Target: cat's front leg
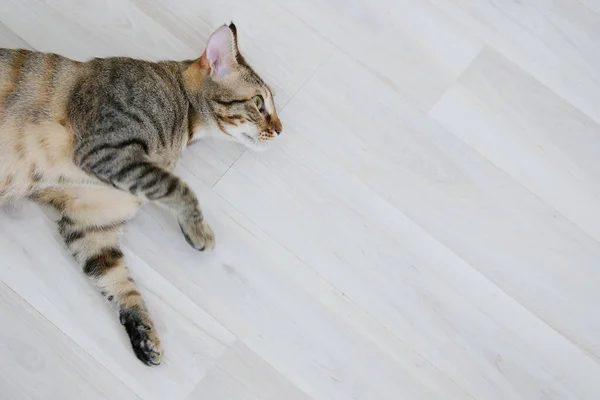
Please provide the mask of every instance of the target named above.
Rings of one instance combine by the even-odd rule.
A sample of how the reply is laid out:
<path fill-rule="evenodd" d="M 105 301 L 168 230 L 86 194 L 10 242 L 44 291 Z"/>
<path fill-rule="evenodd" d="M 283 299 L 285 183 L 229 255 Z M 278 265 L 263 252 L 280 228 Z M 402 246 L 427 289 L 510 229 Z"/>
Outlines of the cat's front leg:
<path fill-rule="evenodd" d="M 178 177 L 145 158 L 132 156 L 127 153 L 115 151 L 113 155 L 105 151 L 84 157 L 85 162 L 80 167 L 85 170 L 121 189 L 128 191 L 135 195 L 164 205 L 176 212 L 180 227 L 187 242 L 194 248 L 200 251 L 215 249 L 215 239 L 213 231 L 205 221 L 197 197 L 184 181 Z M 110 160 L 110 162 L 101 162 L 104 160 Z"/>
<path fill-rule="evenodd" d="M 204 220 L 203 214 L 199 206 L 198 201 L 192 191 L 188 188 L 186 184 L 182 182 L 183 187 L 182 192 L 183 199 L 182 204 L 183 208 L 179 211 L 179 224 L 182 232 L 188 244 L 197 250 L 202 251 L 209 250 L 213 250 L 215 246 L 215 237 L 213 232 L 209 225 Z"/>
<path fill-rule="evenodd" d="M 136 182 L 128 188 L 132 193 L 163 204 L 177 212 L 178 223 L 187 242 L 195 249 L 200 251 L 213 250 L 215 246 L 215 237 L 212 230 L 205 220 L 197 197 L 187 184 L 178 177 L 154 165 L 140 168 L 139 176 L 135 179 L 136 173 L 132 174 Z M 115 177 L 121 177 L 118 173 Z"/>
<path fill-rule="evenodd" d="M 213 250 L 215 246 L 215 239 L 213 231 L 207 223 L 195 217 L 192 217 L 179 222 L 181 230 L 188 244 L 197 250 L 202 251 L 209 250 Z"/>

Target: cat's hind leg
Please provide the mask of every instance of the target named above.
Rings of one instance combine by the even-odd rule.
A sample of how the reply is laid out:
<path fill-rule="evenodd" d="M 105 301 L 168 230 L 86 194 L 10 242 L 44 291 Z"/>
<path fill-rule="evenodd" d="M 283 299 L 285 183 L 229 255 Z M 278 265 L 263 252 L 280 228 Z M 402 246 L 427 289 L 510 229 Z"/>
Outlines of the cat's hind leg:
<path fill-rule="evenodd" d="M 161 360 L 162 352 L 158 336 L 148 310 L 127 266 L 120 245 L 120 236 L 125 223 L 136 212 L 140 205 L 139 200 L 127 193 L 108 188 L 80 188 L 69 191 L 46 191 L 38 194 L 33 198 L 41 203 L 50 204 L 60 212 L 62 216 L 58 222 L 59 231 L 66 245 L 80 266 L 83 272 L 109 303 L 118 313 L 120 321 L 126 330 L 135 354 L 146 365 L 158 365 Z"/>

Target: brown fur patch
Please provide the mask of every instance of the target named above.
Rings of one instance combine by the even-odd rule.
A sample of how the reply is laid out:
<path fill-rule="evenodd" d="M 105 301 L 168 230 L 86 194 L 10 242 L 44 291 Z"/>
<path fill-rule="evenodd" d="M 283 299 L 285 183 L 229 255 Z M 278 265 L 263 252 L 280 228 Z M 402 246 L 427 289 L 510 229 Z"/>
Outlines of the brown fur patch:
<path fill-rule="evenodd" d="M 282 129 L 283 129 L 282 124 L 278 116 L 275 113 L 271 115 L 271 119 L 270 124 L 271 128 L 278 134 L 281 133 Z"/>
<path fill-rule="evenodd" d="M 114 268 L 123 260 L 123 253 L 118 248 L 108 247 L 103 249 L 97 254 L 90 257 L 86 260 L 83 268 L 84 274 L 95 277 L 100 277 L 113 268 Z"/>
<path fill-rule="evenodd" d="M 5 194 L 8 190 L 10 186 L 14 179 L 12 175 L 8 175 L 0 185 L 0 196 Z"/>
<path fill-rule="evenodd" d="M 214 120 L 217 124 L 217 125 L 222 132 L 228 136 L 232 136 L 230 134 L 226 132 L 223 126 L 221 121 L 218 118 Z"/>
<path fill-rule="evenodd" d="M 41 87 L 38 94 L 37 102 L 37 106 L 43 115 L 52 97 L 55 85 L 54 80 L 57 73 L 57 68 L 59 60 L 59 56 L 55 54 L 48 54 L 45 58 L 45 65 L 42 74 Z"/>
<path fill-rule="evenodd" d="M 62 192 L 51 190 L 45 190 L 47 191 L 37 192 L 31 196 L 32 200 L 42 204 L 49 205 L 53 207 L 60 212 L 62 212 L 67 208 L 68 204 L 72 201 L 72 197 Z"/>
<path fill-rule="evenodd" d="M 9 98 L 15 95 L 18 90 L 19 82 L 23 73 L 23 68 L 26 61 L 30 53 L 29 51 L 21 49 L 16 50 L 11 61 L 10 68 L 10 83 L 5 87 L 4 104 L 8 103 Z"/>
<path fill-rule="evenodd" d="M 140 298 L 141 294 L 139 291 L 135 290 L 130 290 L 122 294 L 122 298 L 125 299 L 135 296 Z"/>
<path fill-rule="evenodd" d="M 208 69 L 202 64 L 201 60 L 193 63 L 183 72 L 183 76 L 186 87 L 190 90 L 195 91 L 199 91 L 204 81 L 208 76 L 210 72 L 210 66 Z"/>
<path fill-rule="evenodd" d="M 39 146 L 40 146 L 47 161 L 51 164 L 53 163 L 54 159 L 51 154 L 50 151 L 50 145 L 48 139 L 44 134 L 43 132 L 39 131 L 38 142 Z"/>
<path fill-rule="evenodd" d="M 42 180 L 43 176 L 41 172 L 39 171 L 38 170 L 36 165 L 34 164 L 32 164 L 30 168 L 29 174 L 29 178 L 32 183 L 36 183 Z"/>
<path fill-rule="evenodd" d="M 143 304 L 143 299 L 140 293 L 136 290 L 131 290 L 127 292 L 120 296 L 120 299 L 121 305 L 128 309 L 138 307 L 142 304 Z"/>
<path fill-rule="evenodd" d="M 13 177 L 12 175 L 8 175 L 5 179 L 2 186 L 4 187 L 8 187 L 12 182 L 14 178 Z"/>
<path fill-rule="evenodd" d="M 18 135 L 14 144 L 14 148 L 15 152 L 18 156 L 18 157 L 22 159 L 25 158 L 25 146 L 23 140 L 19 133 L 16 134 Z"/>
<path fill-rule="evenodd" d="M 225 123 L 231 125 L 236 126 L 239 124 L 235 121 L 239 121 L 239 123 L 245 122 L 245 118 L 243 116 L 239 115 L 224 116 L 219 114 L 215 113 L 215 116 L 221 121 Z"/>
<path fill-rule="evenodd" d="M 7 82 L 4 86 L 0 91 L 0 93 L 4 93 L 4 94 L 0 96 L 0 114 L 4 110 L 6 99 L 7 96 L 15 90 L 16 85 L 12 82 Z"/>

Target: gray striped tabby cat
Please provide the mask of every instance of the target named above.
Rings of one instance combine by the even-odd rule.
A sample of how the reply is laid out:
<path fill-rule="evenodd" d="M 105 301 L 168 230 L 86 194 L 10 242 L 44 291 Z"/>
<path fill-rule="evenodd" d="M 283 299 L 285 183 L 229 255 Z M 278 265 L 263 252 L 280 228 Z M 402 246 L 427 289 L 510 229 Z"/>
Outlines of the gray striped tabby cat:
<path fill-rule="evenodd" d="M 164 205 L 176 212 L 183 236 L 191 246 L 200 251 L 213 249 L 214 234 L 205 221 L 197 198 L 185 183 L 172 173 L 184 147 L 199 138 L 214 135 L 237 140 L 250 148 L 261 149 L 281 133 L 282 125 L 276 113 L 271 90 L 245 61 L 238 49 L 236 27 L 229 23 L 213 33 L 202 56 L 194 61 L 168 61 L 156 63 L 126 58 L 95 59 L 81 63 L 57 55 L 20 50 L 0 49 L 0 204 L 12 199 L 25 197 L 57 209 L 61 216 L 57 226 L 66 245 L 87 277 L 115 309 L 128 334 L 136 356 L 147 365 L 159 365 L 162 354 L 160 341 L 147 308 L 129 272 L 119 244 L 120 234 L 125 224 L 146 201 L 153 201 Z"/>

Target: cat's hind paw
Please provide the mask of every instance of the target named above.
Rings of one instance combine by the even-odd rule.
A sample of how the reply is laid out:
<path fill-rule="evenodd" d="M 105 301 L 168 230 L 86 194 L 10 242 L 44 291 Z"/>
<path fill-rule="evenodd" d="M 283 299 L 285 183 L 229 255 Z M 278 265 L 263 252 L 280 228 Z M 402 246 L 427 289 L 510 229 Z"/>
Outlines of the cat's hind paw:
<path fill-rule="evenodd" d="M 149 366 L 155 366 L 161 363 L 163 353 L 161 347 L 159 338 L 152 324 L 143 321 L 144 318 L 134 313 L 122 312 L 120 318 L 129 336 L 133 350 L 136 356 L 140 361 Z"/>

